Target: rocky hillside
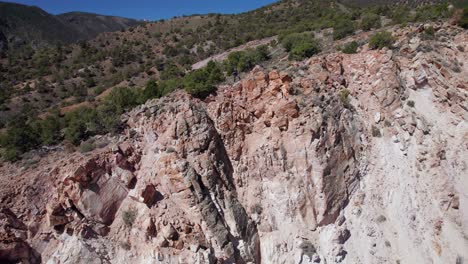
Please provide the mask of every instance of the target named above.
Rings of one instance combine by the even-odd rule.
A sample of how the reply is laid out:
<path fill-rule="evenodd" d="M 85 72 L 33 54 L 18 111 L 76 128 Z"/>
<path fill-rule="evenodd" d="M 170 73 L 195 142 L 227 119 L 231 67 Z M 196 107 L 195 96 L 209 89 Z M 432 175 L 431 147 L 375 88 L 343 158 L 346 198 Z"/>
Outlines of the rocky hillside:
<path fill-rule="evenodd" d="M 47 152 L 39 152 L 28 161 L 0 166 L 0 260 L 27 263 L 451 263 L 463 263 L 468 257 L 467 157 L 468 153 L 468 89 L 468 32 L 445 22 L 386 28 L 396 40 L 393 49 L 370 49 L 369 44 L 362 44 L 354 55 L 329 50 L 309 59 L 293 63 L 282 71 L 256 67 L 237 83 L 219 86 L 217 94 L 200 101 L 179 90 L 159 99 L 151 100 L 122 116 L 125 130 L 116 136 L 99 136 L 94 139 L 99 148 L 84 154 L 72 151 L 63 145 Z M 360 32 L 333 45 L 367 39 L 372 32 Z"/>
<path fill-rule="evenodd" d="M 339 0 L 340 3 L 356 5 L 361 6 L 370 6 L 378 4 L 378 5 L 387 4 L 410 4 L 411 6 L 415 6 L 431 4 L 438 2 L 445 2 L 441 0 L 413 0 L 409 1 L 405 0 Z"/>
<path fill-rule="evenodd" d="M 46 12 L 38 7 L 19 4 L 14 3 L 0 2 L 0 52 L 9 49 L 14 49 L 26 45 L 30 45 L 37 47 L 47 44 L 68 43 L 89 39 L 96 37 L 99 33 L 120 30 L 140 24 L 141 22 L 131 19 L 76 12 L 68 13 L 55 16 Z"/>
<path fill-rule="evenodd" d="M 338 5 L 333 1 L 306 1 L 284 0 L 256 10 L 236 15 L 224 15 L 216 14 L 185 16 L 172 19 L 149 22 L 123 31 L 107 32 L 79 45 L 62 45 L 36 49 L 27 45 L 15 52 L 7 52 L 4 59 L 0 59 L 0 127 L 7 125 L 11 120 L 16 119 L 25 104 L 36 112 L 43 113 L 58 108 L 75 108 L 81 105 L 92 105 L 99 100 L 101 94 L 116 87 L 143 87 L 150 80 L 158 80 L 160 76 L 183 75 L 195 63 L 250 42 L 263 39 L 307 31 L 319 31 L 332 28 L 337 32 L 335 38 L 342 38 L 360 29 L 363 20 L 368 20 L 367 25 L 378 27 L 383 23 L 406 23 L 442 19 L 452 16 L 447 5 L 412 8 L 405 6 L 398 8 L 383 7 L 379 8 L 368 7 L 362 8 Z M 72 25 L 73 29 L 66 31 L 68 37 L 82 36 L 83 30 L 87 32 L 101 28 L 108 30 L 115 28 L 103 22 L 99 16 L 74 13 L 52 18 L 57 19 L 65 16 L 59 24 Z M 31 27 L 34 41 L 39 41 L 42 37 L 35 35 L 42 30 Z M 119 25 L 119 18 L 105 18 L 112 21 L 112 25 Z M 58 28 L 49 32 L 64 32 Z M 12 39 L 9 34 L 2 39 Z"/>

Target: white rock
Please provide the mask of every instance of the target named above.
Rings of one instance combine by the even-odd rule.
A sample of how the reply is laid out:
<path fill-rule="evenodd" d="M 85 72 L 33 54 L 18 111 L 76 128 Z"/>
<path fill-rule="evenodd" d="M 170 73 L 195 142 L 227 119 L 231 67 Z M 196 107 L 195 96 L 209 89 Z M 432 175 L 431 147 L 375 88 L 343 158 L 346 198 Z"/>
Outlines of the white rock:
<path fill-rule="evenodd" d="M 410 132 L 405 132 L 403 135 L 404 140 L 407 142 L 411 139 L 411 137 L 409 133 Z"/>
<path fill-rule="evenodd" d="M 374 120 L 376 124 L 380 122 L 381 120 L 381 114 L 382 113 L 378 112 L 374 115 Z"/>

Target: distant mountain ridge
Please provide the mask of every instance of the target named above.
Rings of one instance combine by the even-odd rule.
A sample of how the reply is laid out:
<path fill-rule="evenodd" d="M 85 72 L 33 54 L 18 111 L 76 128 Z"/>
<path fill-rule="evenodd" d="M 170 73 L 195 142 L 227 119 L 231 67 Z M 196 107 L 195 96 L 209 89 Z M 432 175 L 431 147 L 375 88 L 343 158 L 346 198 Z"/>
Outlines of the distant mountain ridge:
<path fill-rule="evenodd" d="M 53 15 L 35 6 L 30 6 L 14 3 L 0 2 L 0 49 L 14 48 L 26 44 L 30 44 L 33 46 L 40 46 L 45 44 L 62 43 L 70 43 L 82 40 L 90 39 L 96 36 L 100 33 L 119 30 L 140 24 L 140 21 L 132 19 L 78 12 L 74 12 L 57 15 Z"/>
<path fill-rule="evenodd" d="M 344 4 L 352 4 L 360 6 L 375 5 L 394 5 L 403 4 L 413 6 L 438 3 L 445 2 L 444 0 L 340 0 L 338 1 Z"/>
<path fill-rule="evenodd" d="M 105 32 L 116 31 L 124 29 L 141 24 L 141 21 L 120 17 L 81 12 L 71 12 L 57 15 L 57 17 L 60 19 L 66 24 L 72 27 L 79 32 L 80 36 L 87 39 L 91 39 L 100 33 Z"/>

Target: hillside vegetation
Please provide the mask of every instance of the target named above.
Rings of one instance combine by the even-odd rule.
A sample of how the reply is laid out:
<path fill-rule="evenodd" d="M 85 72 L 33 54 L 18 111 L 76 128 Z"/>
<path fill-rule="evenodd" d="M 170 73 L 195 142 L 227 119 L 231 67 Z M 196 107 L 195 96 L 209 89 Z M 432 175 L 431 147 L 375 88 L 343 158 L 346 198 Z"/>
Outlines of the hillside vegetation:
<path fill-rule="evenodd" d="M 94 135 L 118 131 L 120 114 L 149 99 L 160 97 L 177 89 L 185 89 L 194 96 L 203 98 L 216 91 L 216 85 L 222 82 L 236 70 L 240 73 L 252 69 L 256 64 L 269 59 L 269 52 L 279 44 L 275 40 L 269 45 L 230 54 L 224 62 L 210 63 L 202 69 L 190 71 L 193 63 L 253 40 L 276 36 L 291 60 L 300 60 L 314 55 L 324 48 L 313 33 L 326 29 L 332 29 L 332 39 L 339 40 L 353 34 L 358 30 L 369 30 L 381 27 L 384 20 L 393 24 L 402 24 L 449 18 L 453 13 L 446 4 L 426 5 L 414 8 L 405 5 L 354 7 L 326 1 L 300 1 L 286 0 L 249 12 L 236 15 L 196 15 L 146 23 L 124 31 L 104 33 L 92 40 L 70 45 L 53 45 L 37 49 L 30 44 L 6 53 L 0 64 L 0 126 L 5 128 L 0 143 L 4 150 L 4 157 L 10 160 L 17 160 L 22 153 L 42 145 L 57 144 L 64 139 L 76 145 Z M 384 33 L 375 36 L 375 48 L 391 47 L 392 39 Z M 353 44 L 348 50 L 354 52 L 357 47 Z M 17 137 L 20 129 L 24 135 Z"/>

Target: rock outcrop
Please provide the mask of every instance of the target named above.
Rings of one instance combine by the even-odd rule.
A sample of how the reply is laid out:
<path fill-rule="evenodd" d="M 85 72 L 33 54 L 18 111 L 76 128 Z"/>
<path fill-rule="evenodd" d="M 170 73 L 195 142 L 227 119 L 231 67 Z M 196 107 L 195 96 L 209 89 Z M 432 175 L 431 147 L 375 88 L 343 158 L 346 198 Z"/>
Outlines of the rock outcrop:
<path fill-rule="evenodd" d="M 140 106 L 125 115 L 126 127 L 122 134 L 109 139 L 113 144 L 85 155 L 58 150 L 47 155 L 31 166 L 22 168 L 9 163 L 0 168 L 3 183 L 0 187 L 0 260 L 28 263 L 200 263 L 460 263 L 468 258 L 467 155 L 468 124 L 467 87 L 468 33 L 456 27 L 445 24 L 435 26 L 437 39 L 419 40 L 420 27 L 393 28 L 393 35 L 398 39 L 395 50 L 369 50 L 365 44 L 357 54 L 326 53 L 295 64 L 283 71 L 255 68 L 238 83 L 219 87 L 218 93 L 203 100 L 195 99 L 180 91 Z"/>

